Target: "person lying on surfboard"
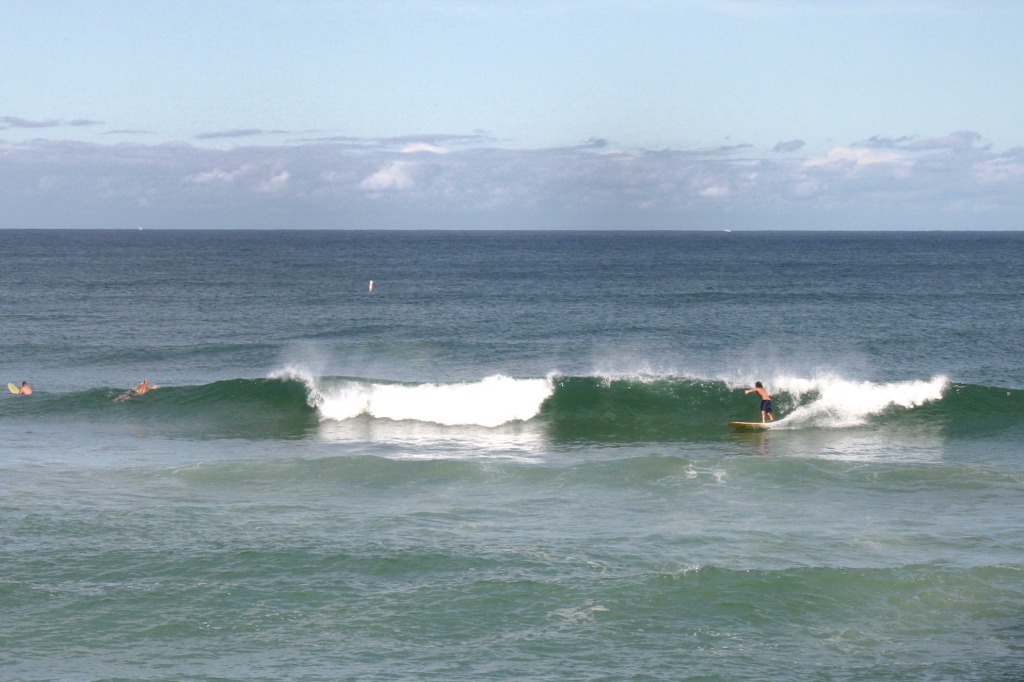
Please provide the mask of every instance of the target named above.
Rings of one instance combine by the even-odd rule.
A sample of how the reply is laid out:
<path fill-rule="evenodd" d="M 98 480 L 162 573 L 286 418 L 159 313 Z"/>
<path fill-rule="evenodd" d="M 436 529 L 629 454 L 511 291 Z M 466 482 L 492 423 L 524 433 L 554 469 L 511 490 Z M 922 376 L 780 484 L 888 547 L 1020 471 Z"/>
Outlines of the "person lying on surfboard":
<path fill-rule="evenodd" d="M 140 384 L 133 388 L 128 390 L 114 398 L 114 402 L 122 402 L 134 397 L 144 394 L 153 389 L 158 387 L 150 385 L 148 379 L 144 379 Z"/>
<path fill-rule="evenodd" d="M 133 395 L 140 395 L 148 392 L 152 388 L 156 387 L 150 387 L 148 377 L 139 384 L 129 392 Z"/>
<path fill-rule="evenodd" d="M 763 386 L 762 381 L 757 381 L 754 387 L 746 390 L 744 394 L 757 393 L 761 400 L 761 422 L 764 423 L 767 416 L 770 421 L 774 421 L 774 417 L 772 412 L 771 397 Z"/>

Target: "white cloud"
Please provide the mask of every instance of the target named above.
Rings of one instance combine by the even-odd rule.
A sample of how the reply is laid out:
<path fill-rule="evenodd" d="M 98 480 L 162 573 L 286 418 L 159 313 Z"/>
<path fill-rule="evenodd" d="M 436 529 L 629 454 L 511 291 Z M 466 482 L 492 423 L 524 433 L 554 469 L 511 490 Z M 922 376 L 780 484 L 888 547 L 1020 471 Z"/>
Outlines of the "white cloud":
<path fill-rule="evenodd" d="M 414 143 L 405 146 L 401 151 L 404 153 L 428 152 L 438 154 L 446 154 L 450 151 L 447 148 L 426 143 Z"/>
<path fill-rule="evenodd" d="M 290 173 L 287 171 L 282 171 L 260 185 L 259 190 L 263 192 L 274 193 L 283 191 L 288 184 L 290 177 Z"/>
<path fill-rule="evenodd" d="M 387 191 L 398 191 L 412 189 L 415 184 L 411 172 L 414 164 L 403 161 L 394 161 L 384 168 L 367 177 L 359 184 L 359 188 L 365 191 L 375 193 Z"/>
<path fill-rule="evenodd" d="M 897 152 L 885 151 L 880 151 L 876 149 L 837 147 L 832 149 L 823 157 L 812 158 L 805 161 L 805 166 L 811 167 L 818 166 L 825 166 L 837 163 L 851 163 L 861 166 L 877 164 L 909 164 L 911 160 Z"/>
<path fill-rule="evenodd" d="M 253 166 L 246 164 L 232 171 L 225 171 L 218 168 L 193 174 L 186 177 L 186 181 L 196 184 L 203 184 L 219 182 L 232 183 L 239 178 L 248 174 L 254 170 Z"/>
<path fill-rule="evenodd" d="M 712 186 L 700 191 L 699 195 L 706 198 L 728 198 L 732 193 L 728 187 L 720 186 Z"/>
<path fill-rule="evenodd" d="M 996 158 L 975 164 L 975 170 L 976 176 L 981 183 L 990 184 L 1009 182 L 1024 178 L 1024 160 L 1007 158 Z"/>
<path fill-rule="evenodd" d="M 397 154 L 395 145 L 352 145 L 352 141 L 252 147 L 218 150 L 183 144 L 137 145 L 39 141 L 0 144 L 0 227 L 214 227 L 407 228 L 411 227 L 708 229 L 727 223 L 731 228 L 903 229 L 913 226 L 953 229 L 1017 229 L 1024 206 L 1024 148 L 996 152 L 954 134 L 910 151 L 907 138 L 875 147 L 841 146 L 810 160 L 749 149 L 739 158 L 697 150 L 595 152 L 591 146 L 520 150 L 484 145 L 441 153 Z M 401 145 L 434 144 L 431 140 L 409 139 Z M 284 215 L 298 216 L 289 224 L 280 223 Z"/>

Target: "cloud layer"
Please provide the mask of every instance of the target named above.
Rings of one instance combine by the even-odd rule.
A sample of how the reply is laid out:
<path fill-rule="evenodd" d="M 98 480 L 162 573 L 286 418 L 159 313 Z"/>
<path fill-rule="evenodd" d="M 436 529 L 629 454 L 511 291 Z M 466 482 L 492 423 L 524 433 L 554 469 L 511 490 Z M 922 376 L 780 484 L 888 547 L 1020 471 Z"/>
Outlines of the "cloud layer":
<path fill-rule="evenodd" d="M 406 136 L 386 139 L 331 138 L 298 143 L 216 150 L 188 144 L 100 144 L 65 141 L 0 142 L 0 228 L 103 228 L 532 229 L 1024 229 L 1024 148 L 993 150 L 977 132 L 955 131 L 941 138 L 879 137 L 835 146 L 822 154 L 799 156 L 806 143 L 788 139 L 763 152 L 744 144 L 707 150 L 617 150 L 606 139 L 590 139 L 575 147 L 523 150 L 499 148 L 483 134 Z M 89 125 L 93 122 L 35 122 L 4 116 L 1 126 Z M 238 129 L 208 136 L 248 138 L 262 131 Z"/>

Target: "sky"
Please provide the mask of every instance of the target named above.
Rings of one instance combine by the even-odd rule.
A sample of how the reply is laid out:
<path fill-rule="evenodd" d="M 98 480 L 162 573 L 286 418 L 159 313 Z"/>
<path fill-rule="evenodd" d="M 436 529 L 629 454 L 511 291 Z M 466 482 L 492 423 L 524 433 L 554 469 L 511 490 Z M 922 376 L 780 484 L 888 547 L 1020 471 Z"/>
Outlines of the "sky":
<path fill-rule="evenodd" d="M 450 229 L 897 230 L 1024 230 L 1024 3 L 1017 0 L 77 0 L 0 0 L 0 228 Z"/>

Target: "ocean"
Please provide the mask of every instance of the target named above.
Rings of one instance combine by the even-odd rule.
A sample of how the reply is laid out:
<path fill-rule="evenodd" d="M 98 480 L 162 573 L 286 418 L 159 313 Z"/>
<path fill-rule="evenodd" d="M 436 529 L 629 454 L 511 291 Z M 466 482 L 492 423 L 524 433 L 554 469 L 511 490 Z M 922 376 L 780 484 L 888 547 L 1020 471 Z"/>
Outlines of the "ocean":
<path fill-rule="evenodd" d="M 28 381 L 35 393 L 0 397 L 0 679 L 7 681 L 244 680 L 1012 681 L 1024 674 L 1024 232 L 662 232 L 56 231 L 0 230 L 1 375 L 3 383 Z M 735 431 L 730 420 L 760 421 L 759 399 L 743 392 L 759 380 L 772 393 L 775 422 L 765 430 Z M 146 377 L 157 389 L 115 401 Z"/>

